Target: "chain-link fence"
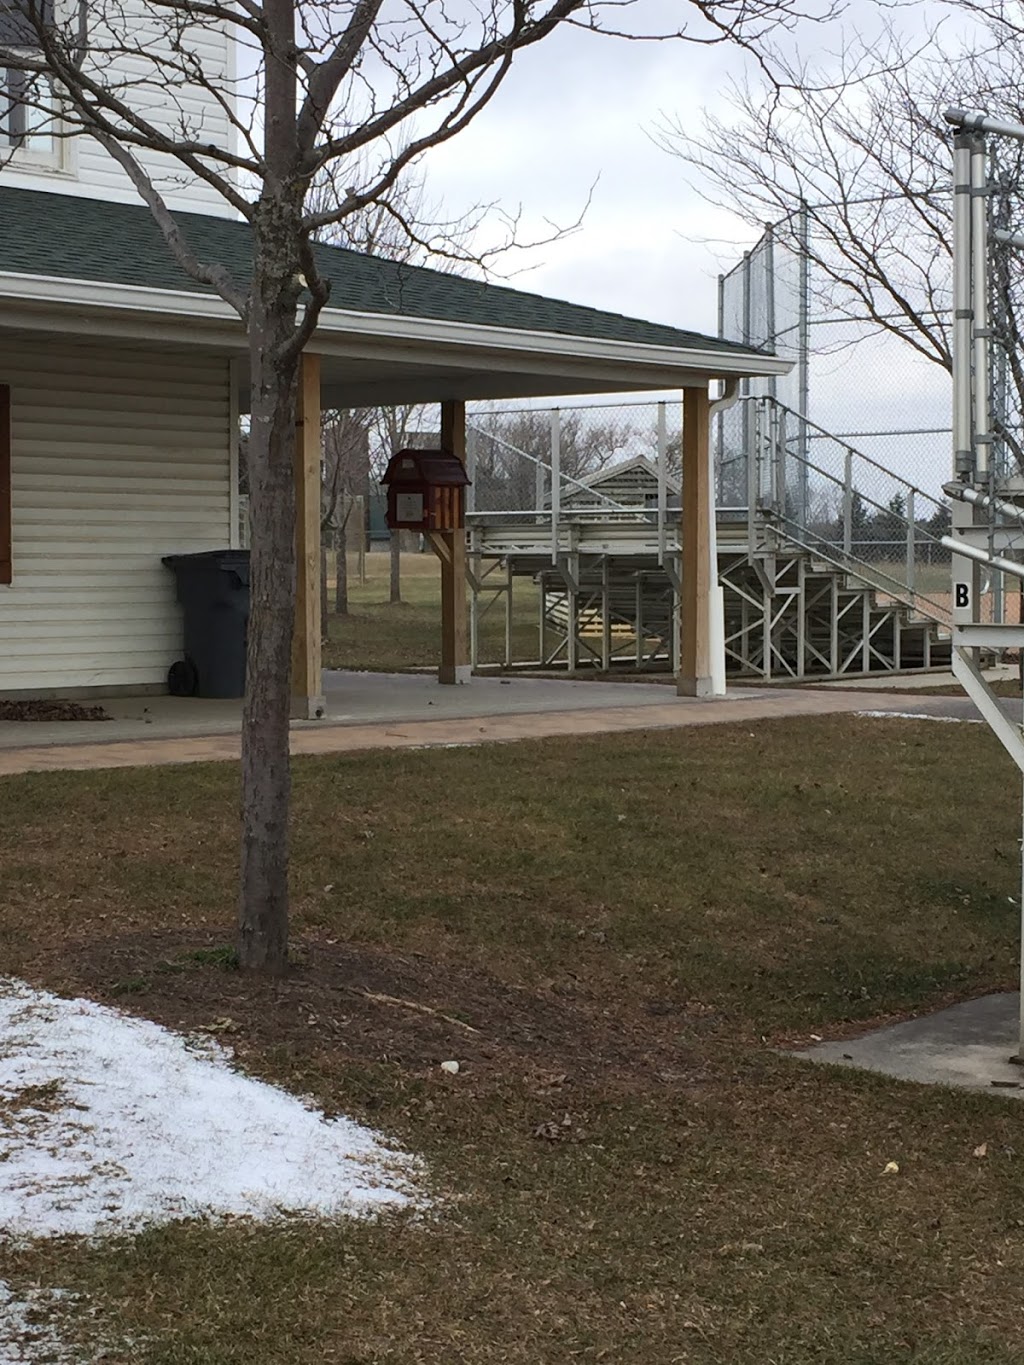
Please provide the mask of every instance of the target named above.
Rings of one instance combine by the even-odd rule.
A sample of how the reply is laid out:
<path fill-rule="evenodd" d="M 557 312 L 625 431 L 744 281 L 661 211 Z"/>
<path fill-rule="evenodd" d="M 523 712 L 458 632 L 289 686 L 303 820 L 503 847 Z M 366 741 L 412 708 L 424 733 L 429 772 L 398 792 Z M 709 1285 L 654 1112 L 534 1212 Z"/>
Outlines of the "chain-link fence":
<path fill-rule="evenodd" d="M 949 551 L 940 543 L 950 526 L 949 503 L 766 394 L 741 400 L 730 413 L 753 453 L 750 485 L 736 490 L 734 507 L 718 503 L 718 517 L 749 522 L 752 548 L 764 543 L 765 527 L 777 526 L 788 540 L 876 585 L 882 593 L 906 600 L 938 620 L 948 619 Z M 678 402 L 633 402 L 548 409 L 476 407 L 467 418 L 467 451 L 472 481 L 470 511 L 516 522 L 537 518 L 556 536 L 560 520 L 650 521 L 669 528 L 681 504 L 680 468 L 682 404 Z"/>
<path fill-rule="evenodd" d="M 739 391 L 742 398 L 768 397 L 779 400 L 791 413 L 808 414 L 810 297 L 808 254 L 806 250 L 807 214 L 802 214 L 794 225 L 795 233 L 780 234 L 775 225 L 769 225 L 760 239 L 731 271 L 718 278 L 719 335 L 726 339 L 773 352 L 793 360 L 794 368 L 787 376 L 743 379 Z M 719 506 L 745 506 L 748 499 L 748 454 L 752 447 L 752 407 L 744 403 L 727 410 L 717 419 L 715 434 L 716 495 Z"/>
<path fill-rule="evenodd" d="M 996 136 L 988 139 L 988 318 L 991 340 L 989 350 L 991 420 L 993 441 L 990 465 L 998 482 L 1019 485 L 1024 471 L 1024 356 L 1021 345 L 1024 310 L 1024 143 L 1016 139 Z"/>
<path fill-rule="evenodd" d="M 566 511 L 615 510 L 634 512 L 655 507 L 661 466 L 668 491 L 678 506 L 681 447 L 682 402 L 588 404 L 558 409 L 473 407 L 467 414 L 467 461 L 472 479 L 468 510 L 475 512 L 550 514 L 553 504 Z"/>
<path fill-rule="evenodd" d="M 937 620 L 949 619 L 950 554 L 942 542 L 950 527 L 950 506 L 840 439 L 801 418 L 799 438 L 791 436 L 797 417 L 769 398 L 748 400 L 756 465 L 757 513 L 767 527 L 777 522 L 788 540 L 801 545 L 833 564 L 848 569 L 886 595 L 906 601 Z"/>
<path fill-rule="evenodd" d="M 816 244 L 806 210 L 770 227 L 733 270 L 719 279 L 719 332 L 723 338 L 772 350 L 794 361 L 792 373 L 781 380 L 745 380 L 741 393 L 775 397 L 792 413 L 852 444 L 867 456 L 938 497 L 951 468 L 950 378 L 948 372 L 878 324 L 842 317 L 824 309 L 830 286 L 816 260 L 827 253 Z M 750 409 L 739 408 L 723 415 L 716 433 L 719 496 L 733 497 L 746 485 L 746 452 L 751 448 Z M 805 434 L 797 421 L 796 440 Z"/>

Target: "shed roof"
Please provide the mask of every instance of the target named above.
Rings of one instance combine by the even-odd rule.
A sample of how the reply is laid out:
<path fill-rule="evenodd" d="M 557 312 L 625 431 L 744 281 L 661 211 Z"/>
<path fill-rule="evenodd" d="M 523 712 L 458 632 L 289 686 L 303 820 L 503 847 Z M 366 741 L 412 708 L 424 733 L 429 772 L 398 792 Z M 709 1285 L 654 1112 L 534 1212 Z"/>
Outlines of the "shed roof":
<path fill-rule="evenodd" d="M 331 284 L 330 308 L 364 314 L 456 322 L 489 327 L 716 353 L 732 357 L 763 354 L 752 348 L 698 333 L 423 267 L 391 262 L 339 246 L 317 245 L 318 266 Z M 0 272 L 210 295 L 214 292 L 188 277 L 173 259 L 147 207 L 0 185 Z M 198 258 L 224 264 L 242 286 L 251 274 L 251 230 L 246 222 L 202 214 L 175 212 L 175 217 Z"/>

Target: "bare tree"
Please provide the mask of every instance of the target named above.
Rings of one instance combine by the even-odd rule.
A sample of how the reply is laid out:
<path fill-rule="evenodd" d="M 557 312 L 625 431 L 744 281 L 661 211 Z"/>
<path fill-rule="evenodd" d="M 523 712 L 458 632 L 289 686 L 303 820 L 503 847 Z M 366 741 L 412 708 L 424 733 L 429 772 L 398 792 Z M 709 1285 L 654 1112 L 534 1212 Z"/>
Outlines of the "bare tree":
<path fill-rule="evenodd" d="M 478 414 L 472 420 L 472 435 L 476 448 L 476 506 L 488 510 L 510 510 L 534 507 L 539 487 L 550 493 L 552 422 L 550 410 L 524 409 Z M 559 466 L 562 480 L 581 481 L 612 463 L 637 434 L 629 421 L 608 416 L 601 408 L 565 410 L 559 414 Z"/>
<path fill-rule="evenodd" d="M 317 237 L 380 258 L 411 265 L 427 264 L 445 273 L 483 273 L 501 256 L 521 246 L 545 245 L 578 229 L 579 222 L 554 231 L 540 242 L 520 243 L 517 238 L 518 219 L 505 215 L 497 204 L 478 204 L 453 219 L 445 218 L 441 206 L 428 199 L 425 174 L 416 167 L 407 169 L 384 202 L 371 203 L 361 211 L 322 229 Z M 391 455 L 408 443 L 408 435 L 418 422 L 419 406 L 400 405 L 391 407 L 365 409 L 348 415 L 348 425 L 356 419 L 375 435 L 373 474 L 379 480 Z M 401 604 L 401 531 L 389 533 L 389 605 Z M 334 184 L 325 180 L 314 185 L 306 203 L 314 211 L 321 211 L 334 201 Z M 496 213 L 503 230 L 490 244 L 481 246 L 478 234 L 482 224 Z M 355 179 L 364 172 L 357 162 Z"/>
<path fill-rule="evenodd" d="M 366 506 L 370 479 L 370 435 L 373 418 L 373 409 L 333 410 L 324 415 L 321 528 L 324 540 L 333 539 L 337 557 L 334 610 L 339 616 L 348 614 L 347 552 L 352 519 L 356 508 Z M 328 619 L 327 596 L 326 547 L 322 552 L 321 578 L 324 607 L 322 619 L 325 632 Z"/>
<path fill-rule="evenodd" d="M 913 43 L 891 31 L 879 42 L 847 47 L 835 66 L 781 63 L 782 79 L 735 85 L 726 115 L 709 115 L 696 130 L 677 120 L 660 130 L 660 142 L 692 168 L 691 181 L 706 200 L 730 211 L 758 232 L 771 220 L 776 240 L 796 254 L 806 250 L 817 317 L 856 324 L 854 336 L 878 331 L 894 336 L 923 358 L 951 371 L 951 133 L 942 113 L 949 105 L 965 105 L 1021 121 L 1024 110 L 1024 49 L 992 5 L 978 1 L 978 25 L 958 38 L 941 29 Z M 1019 404 L 1024 395 L 1018 344 L 1024 297 L 1018 272 L 1002 282 L 1008 314 L 1003 321 Z M 1010 192 L 1019 198 L 1020 165 L 1006 169 Z M 1005 6 L 1006 14 L 1019 13 L 1019 5 Z"/>
<path fill-rule="evenodd" d="M 375 204 L 385 204 L 404 170 L 422 154 L 458 135 L 494 98 L 518 53 L 566 27 L 605 34 L 623 31 L 625 21 L 653 12 L 646 0 L 634 9 L 612 0 L 487 0 L 475 5 L 422 4 L 413 0 L 204 0 L 81 0 L 65 18 L 49 0 L 0 0 L 6 38 L 0 41 L 0 66 L 25 76 L 19 98 L 26 108 L 60 111 L 59 136 L 92 138 L 121 166 L 150 210 L 176 263 L 195 281 L 212 289 L 236 311 L 245 329 L 250 360 L 251 620 L 242 737 L 242 819 L 238 949 L 241 965 L 280 974 L 287 965 L 290 676 L 295 577 L 293 456 L 299 361 L 330 295 L 312 249 L 314 234 Z M 154 153 L 213 190 L 251 226 L 252 266 L 240 277 L 222 260 L 206 259 L 169 207 L 152 170 Z M 684 0 L 679 27 L 627 36 L 676 37 L 699 43 L 737 43 L 755 50 L 766 34 L 798 19 L 804 0 Z M 188 112 L 183 93 L 199 89 L 224 112 L 232 132 L 219 143 Z M 204 58 L 209 38 L 227 31 L 240 56 L 238 78 Z M 310 209 L 309 188 L 319 178 L 332 184 L 335 196 L 328 208 Z M 367 173 L 354 184 L 346 172 L 361 155 Z M 12 23 L 28 30 L 11 40 Z"/>

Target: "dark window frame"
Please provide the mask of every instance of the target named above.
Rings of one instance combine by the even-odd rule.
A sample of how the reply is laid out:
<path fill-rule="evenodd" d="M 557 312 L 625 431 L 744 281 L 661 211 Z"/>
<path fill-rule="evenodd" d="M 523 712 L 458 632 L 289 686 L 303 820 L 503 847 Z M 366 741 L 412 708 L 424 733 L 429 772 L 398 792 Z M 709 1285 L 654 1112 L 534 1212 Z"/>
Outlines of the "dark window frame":
<path fill-rule="evenodd" d="M 33 134 L 25 97 L 35 80 L 40 88 L 53 89 L 46 77 L 35 77 L 26 72 L 0 66 L 0 145 L 16 150 L 24 147 Z M 54 26 L 54 0 L 0 0 L 0 46 L 29 54 L 38 49 L 40 44 L 39 29 Z"/>
<path fill-rule="evenodd" d="M 54 24 L 54 0 L 2 0 L 3 7 L 0 11 L 0 46 L 10 47 L 32 48 L 37 46 L 39 39 L 38 27 L 51 28 Z"/>

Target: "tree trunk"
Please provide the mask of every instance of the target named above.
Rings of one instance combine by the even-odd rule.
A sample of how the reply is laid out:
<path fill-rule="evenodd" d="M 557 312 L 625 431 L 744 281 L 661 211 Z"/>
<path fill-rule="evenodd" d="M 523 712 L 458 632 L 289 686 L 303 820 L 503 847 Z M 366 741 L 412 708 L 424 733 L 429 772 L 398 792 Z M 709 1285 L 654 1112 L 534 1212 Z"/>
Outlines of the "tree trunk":
<path fill-rule="evenodd" d="M 349 610 L 348 589 L 347 554 L 347 535 L 348 515 L 343 518 L 336 535 L 337 553 L 337 563 L 335 593 L 335 613 L 341 616 L 347 616 Z"/>
<path fill-rule="evenodd" d="M 281 360 L 281 351 L 293 334 L 296 310 L 289 276 L 276 275 L 289 280 L 278 289 L 255 282 L 249 327 L 252 403 L 249 460 L 252 531 L 250 595 L 251 599 L 241 759 L 242 804 L 241 876 L 237 945 L 239 965 L 280 976 L 287 968 L 288 920 L 288 831 L 290 788 L 289 729 L 296 572 L 294 456 L 298 360 Z"/>
<path fill-rule="evenodd" d="M 400 549 L 401 531 L 391 531 L 390 536 L 390 582 L 389 603 L 394 604 L 401 603 L 400 562 Z"/>

